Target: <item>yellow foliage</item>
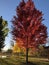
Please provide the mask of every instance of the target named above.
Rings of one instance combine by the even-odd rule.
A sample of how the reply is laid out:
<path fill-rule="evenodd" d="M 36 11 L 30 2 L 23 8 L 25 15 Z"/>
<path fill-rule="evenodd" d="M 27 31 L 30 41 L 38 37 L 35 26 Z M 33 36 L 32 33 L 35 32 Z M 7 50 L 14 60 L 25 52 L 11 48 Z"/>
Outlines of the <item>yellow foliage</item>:
<path fill-rule="evenodd" d="M 13 53 L 22 53 L 26 54 L 26 49 L 21 47 L 20 44 L 21 43 L 23 43 L 21 41 L 17 41 L 14 46 L 13 49 Z"/>
<path fill-rule="evenodd" d="M 17 43 L 16 43 L 13 48 L 13 52 L 16 53 L 16 52 L 20 53 L 21 51 L 21 49 L 22 48 L 18 47 Z"/>

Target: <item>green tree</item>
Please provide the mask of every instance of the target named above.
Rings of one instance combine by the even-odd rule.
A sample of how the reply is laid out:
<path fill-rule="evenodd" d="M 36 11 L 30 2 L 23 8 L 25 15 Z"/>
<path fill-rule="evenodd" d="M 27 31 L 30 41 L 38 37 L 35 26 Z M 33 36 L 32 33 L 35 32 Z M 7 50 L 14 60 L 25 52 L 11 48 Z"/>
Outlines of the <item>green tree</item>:
<path fill-rule="evenodd" d="M 5 45 L 4 42 L 5 41 L 5 37 L 6 37 L 9 30 L 8 31 L 7 23 L 8 25 L 7 21 L 3 20 L 1 15 L 0 20 L 0 53 L 2 49 Z"/>
<path fill-rule="evenodd" d="M 8 54 L 12 54 L 12 49 L 8 49 L 6 53 Z"/>

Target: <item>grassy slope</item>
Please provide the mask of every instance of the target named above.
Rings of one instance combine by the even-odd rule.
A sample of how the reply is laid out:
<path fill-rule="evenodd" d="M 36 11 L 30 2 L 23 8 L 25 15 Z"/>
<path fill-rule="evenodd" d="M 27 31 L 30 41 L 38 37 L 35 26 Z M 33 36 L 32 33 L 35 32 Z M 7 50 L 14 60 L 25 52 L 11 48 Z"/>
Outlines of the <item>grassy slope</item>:
<path fill-rule="evenodd" d="M 26 65 L 25 60 L 25 58 L 23 57 L 9 57 L 11 58 L 7 58 L 1 59 L 0 57 L 0 65 Z M 37 58 L 30 58 L 29 56 L 29 61 L 30 61 L 28 65 L 49 65 L 49 61 L 47 59 Z M 30 64 L 30 62 L 31 62 L 31 63 Z"/>

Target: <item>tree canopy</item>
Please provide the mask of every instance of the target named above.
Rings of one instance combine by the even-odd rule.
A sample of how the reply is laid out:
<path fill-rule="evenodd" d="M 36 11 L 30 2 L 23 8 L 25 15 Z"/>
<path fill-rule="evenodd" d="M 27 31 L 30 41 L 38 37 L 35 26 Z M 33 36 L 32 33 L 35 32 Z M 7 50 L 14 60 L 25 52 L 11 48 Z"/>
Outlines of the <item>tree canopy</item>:
<path fill-rule="evenodd" d="M 13 23 L 13 29 L 12 33 L 15 40 L 16 41 L 22 41 L 20 45 L 19 43 L 19 45 L 26 48 L 33 47 L 34 46 L 35 47 L 39 45 L 39 44 L 43 44 L 46 43 L 47 33 L 47 27 L 42 23 L 43 19 L 43 17 L 41 16 L 43 16 L 42 12 L 36 9 L 34 3 L 33 4 L 32 0 L 28 0 L 25 4 L 25 1 L 23 0 L 24 1 L 20 2 L 19 7 L 18 5 L 16 9 L 17 15 L 18 16 L 14 16 L 12 23 Z M 27 42 L 27 36 L 28 38 L 28 45 Z"/>
<path fill-rule="evenodd" d="M 2 17 L 1 15 L 0 20 L 0 52 L 5 45 L 4 42 L 5 40 L 6 35 L 7 36 L 9 30 L 7 26 L 8 25 L 7 21 L 3 20 Z"/>

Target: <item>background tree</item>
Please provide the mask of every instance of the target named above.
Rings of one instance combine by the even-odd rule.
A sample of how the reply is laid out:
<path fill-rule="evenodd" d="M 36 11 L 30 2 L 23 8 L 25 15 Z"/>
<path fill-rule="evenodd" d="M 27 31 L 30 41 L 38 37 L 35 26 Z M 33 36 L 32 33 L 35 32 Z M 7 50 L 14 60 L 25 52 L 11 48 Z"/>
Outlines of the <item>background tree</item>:
<path fill-rule="evenodd" d="M 44 46 L 44 57 L 45 57 L 49 59 L 49 46 Z"/>
<path fill-rule="evenodd" d="M 44 59 L 45 55 L 45 50 L 43 45 L 41 45 L 38 47 L 38 51 L 37 51 L 39 55 L 39 57 L 43 57 Z"/>
<path fill-rule="evenodd" d="M 13 49 L 14 45 L 14 41 L 12 39 L 10 42 L 10 48 Z"/>
<path fill-rule="evenodd" d="M 18 46 L 18 43 L 15 43 L 13 49 L 13 53 L 19 55 L 17 56 L 24 54 L 24 49 Z"/>
<path fill-rule="evenodd" d="M 13 52 L 16 53 L 20 53 L 21 51 L 20 47 L 17 47 L 19 46 L 15 43 L 14 47 L 13 48 Z"/>
<path fill-rule="evenodd" d="M 8 30 L 7 25 L 7 21 L 3 20 L 1 15 L 0 20 L 0 53 L 2 49 L 5 45 L 4 42 L 5 40 L 6 35 L 7 37 Z"/>
<path fill-rule="evenodd" d="M 9 49 L 5 52 L 10 55 L 11 55 L 13 51 L 11 50 L 13 49 Z"/>
<path fill-rule="evenodd" d="M 17 6 L 16 10 L 17 16 L 14 16 L 12 21 L 13 25 L 13 29 L 12 34 L 13 34 L 13 38 L 15 41 L 19 41 L 22 42 L 18 45 L 25 48 L 26 50 L 26 63 L 28 63 L 28 54 L 29 48 L 37 47 L 42 44 L 45 44 L 46 43 L 47 33 L 47 27 L 41 22 L 43 21 L 42 14 L 43 16 L 42 12 L 36 9 L 34 3 L 33 4 L 32 0 L 28 0 L 26 3 L 24 0 L 21 1 L 23 2 L 20 2 L 19 6 Z"/>

